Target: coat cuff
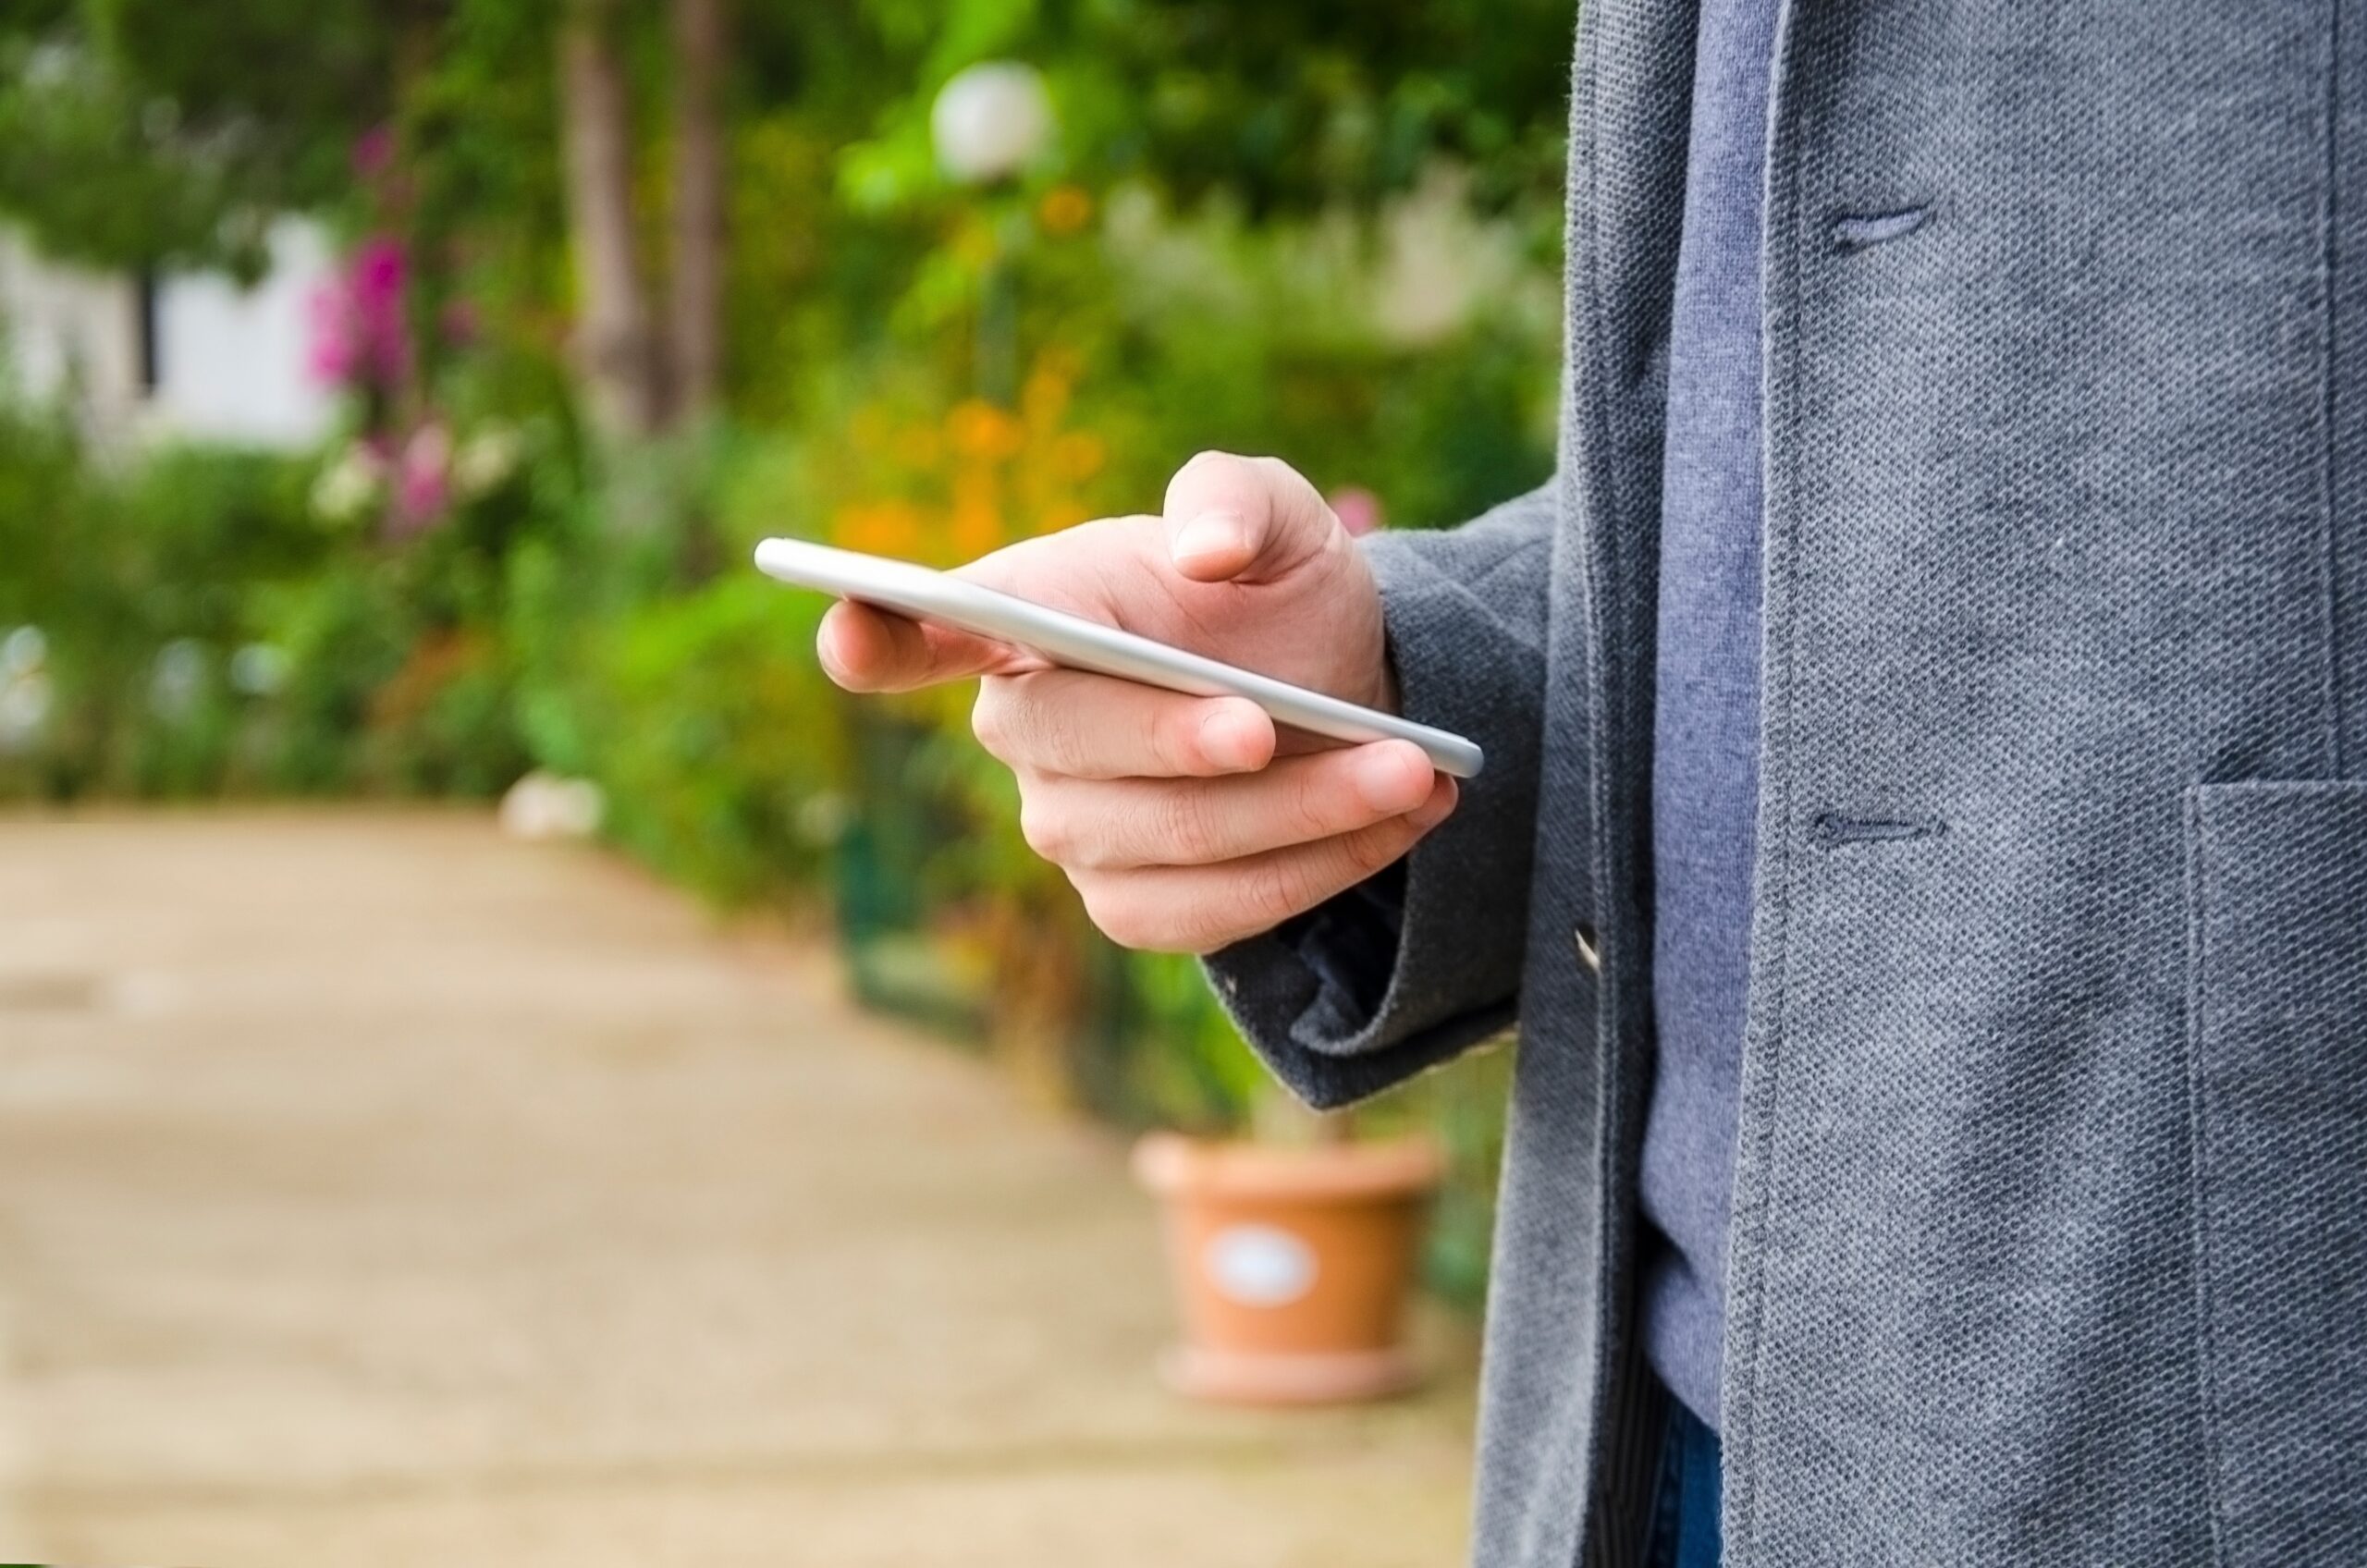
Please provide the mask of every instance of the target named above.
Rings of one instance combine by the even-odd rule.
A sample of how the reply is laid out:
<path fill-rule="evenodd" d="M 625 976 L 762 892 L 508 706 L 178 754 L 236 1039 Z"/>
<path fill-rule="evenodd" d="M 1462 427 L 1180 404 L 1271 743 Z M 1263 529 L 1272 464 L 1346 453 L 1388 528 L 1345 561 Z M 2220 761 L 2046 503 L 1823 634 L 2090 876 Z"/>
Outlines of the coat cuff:
<path fill-rule="evenodd" d="M 1456 811 L 1391 871 L 1280 927 L 1224 949 L 1207 962 L 1216 990 L 1237 1025 L 1286 1086 L 1318 1109 L 1343 1105 L 1387 1088 L 1503 1030 L 1513 1022 L 1525 941 L 1535 819 L 1543 665 L 1541 625 L 1504 612 L 1506 600 L 1525 600 L 1544 574 L 1543 542 L 1524 540 L 1475 572 L 1448 573 L 1428 545 L 1453 535 L 1380 537 L 1367 550 L 1381 589 L 1386 629 L 1404 717 L 1477 740 L 1487 753 L 1481 774 L 1465 782 Z"/>

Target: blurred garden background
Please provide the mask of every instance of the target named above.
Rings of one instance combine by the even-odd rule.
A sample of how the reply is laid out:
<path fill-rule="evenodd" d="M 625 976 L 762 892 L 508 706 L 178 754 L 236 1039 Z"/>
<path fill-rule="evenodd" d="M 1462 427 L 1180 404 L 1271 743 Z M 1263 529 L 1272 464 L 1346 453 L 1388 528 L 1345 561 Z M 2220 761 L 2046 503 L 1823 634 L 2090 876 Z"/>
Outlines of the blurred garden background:
<path fill-rule="evenodd" d="M 1449 1165 L 1427 1252 L 1429 1394 L 1376 1411 L 1280 1417 L 1188 1406 L 1158 1389 L 1149 1364 L 1176 1330 L 1150 1209 L 1115 1154 L 1140 1129 L 1308 1138 L 1184 962 L 1115 950 L 1019 839 L 1012 786 L 969 739 L 966 692 L 854 703 L 820 677 L 810 643 L 821 605 L 748 569 L 753 542 L 783 532 L 946 565 L 1096 515 L 1154 508 L 1173 468 L 1208 447 L 1285 457 L 1358 529 L 1450 525 L 1535 484 L 1551 467 L 1569 0 L 0 0 L 0 1552 L 62 1561 L 906 1562 L 1427 1563 L 1453 1557 L 1469 1449 L 1468 1317 L 1482 1298 L 1505 1064 L 1481 1054 L 1360 1114 L 1362 1130 L 1434 1132 Z"/>
<path fill-rule="evenodd" d="M 602 837 L 702 898 L 835 944 L 862 997 L 989 1057 L 1043 1100 L 1122 1128 L 1245 1129 L 1271 1110 L 1271 1094 L 1185 962 L 1117 952 L 1018 839 L 1012 787 L 969 741 L 966 692 L 858 704 L 832 692 L 810 651 L 819 605 L 746 569 L 754 541 L 781 532 L 946 565 L 1095 515 L 1155 508 L 1169 472 L 1201 447 L 1277 453 L 1308 473 L 1355 526 L 1451 525 L 1550 471 L 1570 5 L 1559 0 L 9 0 L 0 6 L 0 324 L 11 372 L 0 415 L 0 798 L 29 811 L 148 802 L 430 797 L 494 802 L 533 772 L 596 787 Z M 1485 1057 L 1401 1094 L 1374 1115 L 1438 1128 L 1454 1169 L 1427 1269 L 1437 1292 L 1468 1308 L 1481 1294 L 1502 1068 Z"/>

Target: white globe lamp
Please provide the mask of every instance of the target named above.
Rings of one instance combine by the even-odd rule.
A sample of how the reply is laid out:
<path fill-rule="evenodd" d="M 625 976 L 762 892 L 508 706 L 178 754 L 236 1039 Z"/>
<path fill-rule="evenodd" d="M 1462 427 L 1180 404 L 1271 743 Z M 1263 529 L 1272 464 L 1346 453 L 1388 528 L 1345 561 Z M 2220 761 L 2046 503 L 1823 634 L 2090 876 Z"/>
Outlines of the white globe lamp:
<path fill-rule="evenodd" d="M 948 80 L 936 98 L 931 110 L 931 135 L 939 165 L 956 182 L 976 185 L 991 184 L 1017 174 L 1043 151 L 1055 129 L 1051 106 L 1040 74 L 1026 63 L 996 60 L 968 67 Z"/>

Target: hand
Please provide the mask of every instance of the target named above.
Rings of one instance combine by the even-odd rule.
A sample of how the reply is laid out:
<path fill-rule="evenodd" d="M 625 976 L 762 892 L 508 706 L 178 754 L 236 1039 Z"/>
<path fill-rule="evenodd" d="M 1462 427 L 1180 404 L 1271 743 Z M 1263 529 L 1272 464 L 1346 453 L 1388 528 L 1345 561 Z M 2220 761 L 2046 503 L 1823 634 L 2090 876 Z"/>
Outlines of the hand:
<path fill-rule="evenodd" d="M 1018 777 L 1028 844 L 1065 870 L 1100 929 L 1124 946 L 1202 954 L 1267 930 L 1368 877 L 1399 858 L 1453 809 L 1457 787 L 1404 741 L 1318 749 L 1242 697 L 1193 698 L 1106 677 L 1058 668 L 1006 645 L 842 602 L 824 618 L 817 643 L 830 677 L 852 692 L 895 691 L 983 675 L 973 724 L 980 741 Z M 1162 516 L 1110 519 L 1018 544 L 961 569 L 962 577 L 1365 705 L 1396 711 L 1377 589 L 1366 559 L 1311 484 L 1279 460 L 1204 453 L 1170 482 Z"/>

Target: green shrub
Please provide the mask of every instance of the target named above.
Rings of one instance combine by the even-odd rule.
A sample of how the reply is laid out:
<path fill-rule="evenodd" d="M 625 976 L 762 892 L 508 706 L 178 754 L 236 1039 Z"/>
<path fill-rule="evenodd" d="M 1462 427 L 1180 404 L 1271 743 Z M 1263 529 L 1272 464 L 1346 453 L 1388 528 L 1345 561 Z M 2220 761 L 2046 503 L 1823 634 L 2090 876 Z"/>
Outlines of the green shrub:
<path fill-rule="evenodd" d="M 1278 452 L 1327 489 L 1367 488 L 1398 526 L 1453 523 L 1550 472 L 1554 313 L 1543 268 L 1434 322 L 1392 320 L 1373 236 L 1322 217 L 1252 227 L 1216 205 L 1179 216 L 1150 197 L 1067 188 L 1057 224 L 1024 191 L 877 218 L 833 208 L 825 248 L 769 254 L 782 289 L 734 288 L 733 321 L 773 312 L 759 337 L 785 350 L 745 381 L 763 422 L 610 451 L 589 479 L 556 364 L 534 375 L 533 323 L 495 323 L 498 352 L 458 352 L 432 394 L 516 440 L 517 466 L 426 528 L 393 537 L 367 506 L 325 522 L 313 503 L 326 459 L 176 448 L 100 463 L 58 422 L 0 409 L 0 631 L 39 625 L 48 713 L 34 732 L 11 739 L 0 668 L 0 795 L 386 794 L 491 797 L 532 766 L 596 780 L 615 842 L 713 901 L 831 913 L 861 994 L 961 1033 L 1006 1062 L 1042 1095 L 1122 1125 L 1244 1131 L 1277 1094 L 1187 960 L 1122 953 L 1094 933 L 1061 874 L 1029 853 L 1017 829 L 1013 781 L 969 739 L 964 690 L 856 704 L 834 692 L 812 656 L 821 600 L 779 590 L 744 564 L 755 538 L 782 532 L 950 563 L 1094 513 L 1155 508 L 1171 470 L 1202 447 Z M 1475 1299 L 1482 1280 L 1504 1059 L 1496 1056 L 1429 1077 L 1372 1112 L 1371 1125 L 1435 1128 L 1453 1159 L 1431 1271 L 1450 1294 Z M 828 202 L 813 147 L 783 142 L 779 183 L 804 204 Z M 1450 239 L 1505 254 L 1502 234 L 1449 228 Z"/>
<path fill-rule="evenodd" d="M 811 645 L 822 604 L 807 596 L 786 594 L 752 573 L 735 573 L 698 591 L 643 607 L 614 624 L 595 656 L 596 714 L 585 743 L 593 773 L 607 792 L 614 836 L 663 870 L 719 901 L 792 900 L 818 888 L 847 780 L 846 725 L 833 690 L 816 667 Z"/>
<path fill-rule="evenodd" d="M 281 456 L 198 447 L 166 448 L 120 467 L 93 462 L 60 423 L 13 410 L 0 416 L 0 628 L 38 627 L 49 700 L 45 722 L 0 758 L 0 790 L 68 798 L 93 791 L 167 797 L 215 792 L 236 783 L 236 762 L 257 705 L 232 680 L 241 650 L 259 637 L 260 591 L 324 570 L 337 547 L 313 524 L 304 506 L 305 468 Z"/>

